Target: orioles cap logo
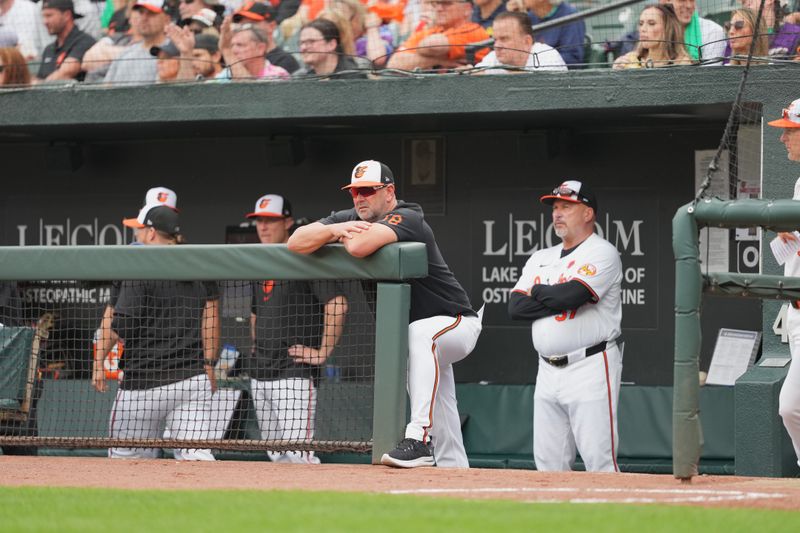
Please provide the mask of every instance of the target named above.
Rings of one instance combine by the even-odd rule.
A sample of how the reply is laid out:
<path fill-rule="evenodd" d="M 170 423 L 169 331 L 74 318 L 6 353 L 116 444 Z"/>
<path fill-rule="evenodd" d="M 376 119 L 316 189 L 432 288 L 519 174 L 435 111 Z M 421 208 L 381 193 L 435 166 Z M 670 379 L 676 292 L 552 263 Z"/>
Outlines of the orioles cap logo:
<path fill-rule="evenodd" d="M 267 198 L 263 198 L 259 203 L 259 208 L 262 209 L 266 208 L 270 202 L 271 200 Z"/>
<path fill-rule="evenodd" d="M 364 165 L 357 167 L 356 168 L 354 172 L 354 176 L 357 180 L 358 179 L 362 178 L 368 169 L 368 166 Z"/>
<path fill-rule="evenodd" d="M 578 273 L 585 276 L 590 276 L 588 277 L 594 276 L 597 272 L 597 270 L 595 266 L 591 264 L 585 264 L 578 269 Z"/>
<path fill-rule="evenodd" d="M 158 202 L 165 203 L 168 199 L 168 193 L 164 192 L 159 192 L 156 198 Z"/>

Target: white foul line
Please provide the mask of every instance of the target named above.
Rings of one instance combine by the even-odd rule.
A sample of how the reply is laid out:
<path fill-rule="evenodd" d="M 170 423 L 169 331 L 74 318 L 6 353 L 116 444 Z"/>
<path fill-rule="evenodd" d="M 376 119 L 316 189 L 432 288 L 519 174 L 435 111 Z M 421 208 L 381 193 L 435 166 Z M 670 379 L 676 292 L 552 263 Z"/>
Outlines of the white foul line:
<path fill-rule="evenodd" d="M 730 490 L 698 489 L 597 488 L 547 487 L 485 487 L 481 488 L 444 488 L 402 489 L 386 491 L 387 494 L 402 495 L 446 494 L 475 494 L 526 493 L 531 494 L 566 493 L 625 494 L 642 495 L 638 497 L 630 497 L 619 499 L 578 497 L 564 500 L 546 499 L 529 501 L 539 503 L 703 503 L 709 503 L 720 502 L 786 498 L 787 494 L 777 493 L 749 492 Z M 649 496 L 656 495 L 670 495 L 672 497 L 657 499 Z"/>

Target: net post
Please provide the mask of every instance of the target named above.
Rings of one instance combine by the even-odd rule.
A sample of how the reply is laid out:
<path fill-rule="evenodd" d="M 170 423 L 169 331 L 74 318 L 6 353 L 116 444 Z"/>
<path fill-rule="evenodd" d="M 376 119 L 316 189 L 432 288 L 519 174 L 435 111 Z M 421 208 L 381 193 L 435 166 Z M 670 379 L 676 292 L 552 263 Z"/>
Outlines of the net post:
<path fill-rule="evenodd" d="M 375 343 L 375 370 L 374 393 L 372 464 L 379 464 L 381 456 L 394 448 L 404 435 L 404 429 L 407 422 L 406 380 L 407 372 L 408 346 L 408 321 L 410 305 L 410 285 L 403 283 L 377 283 L 377 293 Z"/>

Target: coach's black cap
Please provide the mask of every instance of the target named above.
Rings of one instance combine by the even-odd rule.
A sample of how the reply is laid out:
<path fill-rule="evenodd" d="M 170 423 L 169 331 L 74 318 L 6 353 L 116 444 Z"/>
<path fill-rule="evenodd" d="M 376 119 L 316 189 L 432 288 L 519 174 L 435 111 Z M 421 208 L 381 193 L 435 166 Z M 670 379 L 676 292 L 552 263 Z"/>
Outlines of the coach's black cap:
<path fill-rule="evenodd" d="M 161 232 L 171 235 L 180 234 L 179 215 L 174 209 L 164 205 L 146 205 L 140 211 L 138 217 L 122 220 L 125 226 L 137 229 L 147 227 L 152 227 Z"/>
<path fill-rule="evenodd" d="M 540 198 L 541 202 L 548 205 L 552 205 L 555 200 L 560 200 L 587 205 L 597 212 L 597 201 L 594 192 L 586 185 L 580 181 L 572 180 L 568 180 L 553 189 L 552 193 L 544 195 Z"/>
<path fill-rule="evenodd" d="M 354 167 L 351 176 L 351 183 L 341 188 L 346 189 L 362 187 L 375 187 L 384 186 L 395 183 L 394 177 L 392 171 L 386 164 L 373 160 L 367 160 L 359 163 Z"/>

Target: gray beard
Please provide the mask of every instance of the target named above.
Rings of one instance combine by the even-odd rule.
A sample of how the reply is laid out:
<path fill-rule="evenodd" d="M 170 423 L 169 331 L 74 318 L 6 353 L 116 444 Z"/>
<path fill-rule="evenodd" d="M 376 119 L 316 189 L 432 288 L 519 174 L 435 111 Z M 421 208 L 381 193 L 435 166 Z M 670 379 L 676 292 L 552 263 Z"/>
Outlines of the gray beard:
<path fill-rule="evenodd" d="M 558 238 L 563 239 L 567 233 L 566 229 L 558 229 L 554 228 L 554 232 Z"/>

